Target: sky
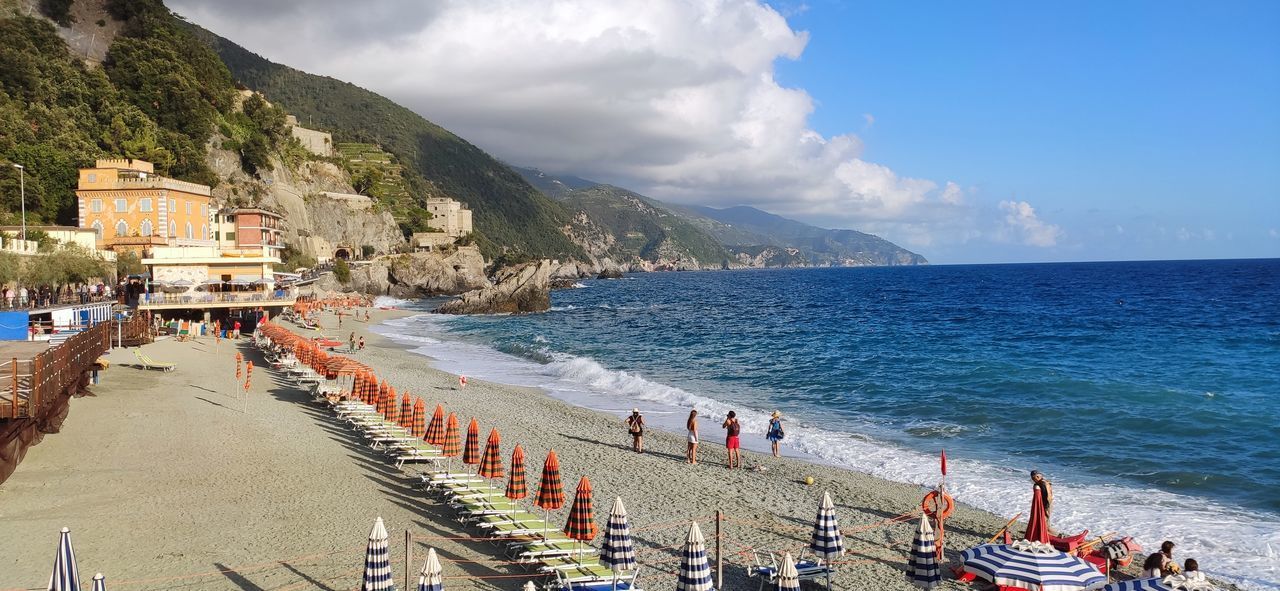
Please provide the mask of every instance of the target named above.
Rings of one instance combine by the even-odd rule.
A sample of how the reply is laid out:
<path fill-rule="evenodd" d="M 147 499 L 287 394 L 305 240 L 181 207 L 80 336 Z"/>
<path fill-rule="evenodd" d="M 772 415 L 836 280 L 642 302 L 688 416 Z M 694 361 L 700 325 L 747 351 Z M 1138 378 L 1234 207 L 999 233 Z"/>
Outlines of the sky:
<path fill-rule="evenodd" d="M 510 163 L 612 183 L 667 201 L 715 206 L 749 205 L 820 226 L 873 232 L 940 263 L 1280 257 L 1280 34 L 1280 2 L 884 2 L 713 0 L 491 0 L 350 2 L 333 0 L 169 0 L 172 10 L 276 62 L 352 82 L 395 100 Z"/>

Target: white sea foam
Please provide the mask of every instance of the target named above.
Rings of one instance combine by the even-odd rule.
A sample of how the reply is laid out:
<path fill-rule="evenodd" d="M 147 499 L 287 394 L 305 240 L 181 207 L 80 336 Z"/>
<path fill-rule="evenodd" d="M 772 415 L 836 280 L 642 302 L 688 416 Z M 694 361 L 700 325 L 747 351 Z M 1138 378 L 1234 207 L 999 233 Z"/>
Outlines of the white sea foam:
<path fill-rule="evenodd" d="M 1150 552 L 1166 539 L 1176 541 L 1180 557 L 1195 557 L 1207 571 L 1251 590 L 1280 590 L 1280 516 L 1255 512 L 1195 497 L 1119 484 L 1081 474 L 1061 473 L 1045 469 L 1055 484 L 1054 526 L 1061 531 L 1118 532 L 1135 537 Z M 452 340 L 444 331 L 449 318 L 422 314 L 383 334 L 392 338 L 421 345 L 414 351 L 435 358 L 440 369 L 514 385 L 539 387 L 568 402 L 592 408 L 628 409 L 636 405 L 652 415 L 649 423 L 658 428 L 682 433 L 686 409 L 695 408 L 713 424 L 704 423 L 704 432 L 717 432 L 719 417 L 735 409 L 743 426 L 743 446 L 763 452 L 768 446 L 763 436 L 771 409 L 751 409 L 646 379 L 638 373 L 608 369 L 592 359 L 551 353 L 551 363 L 540 364 L 481 345 Z M 833 430 L 811 426 L 819 417 L 790 416 L 785 448 L 813 459 L 896 481 L 932 487 L 938 480 L 938 457 L 850 431 Z M 957 499 L 999 515 L 1011 516 L 1027 510 L 1031 492 L 1025 468 L 969 459 L 953 453 L 949 460 L 948 488 Z M 958 427 L 924 422 L 917 426 L 944 437 Z"/>
<path fill-rule="evenodd" d="M 396 308 L 400 308 L 412 302 L 410 300 L 402 299 L 383 295 L 374 298 L 373 304 L 375 307 Z"/>

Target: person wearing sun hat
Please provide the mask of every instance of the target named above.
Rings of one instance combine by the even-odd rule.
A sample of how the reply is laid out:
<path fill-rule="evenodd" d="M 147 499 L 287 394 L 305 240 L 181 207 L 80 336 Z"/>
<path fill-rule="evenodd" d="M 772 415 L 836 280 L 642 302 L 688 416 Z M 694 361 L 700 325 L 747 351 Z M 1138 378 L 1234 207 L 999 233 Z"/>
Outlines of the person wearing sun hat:
<path fill-rule="evenodd" d="M 779 447 L 779 443 L 785 436 L 781 420 L 781 411 L 775 410 L 772 414 L 766 434 L 766 438 L 771 442 L 772 452 L 775 457 L 780 457 Z"/>
<path fill-rule="evenodd" d="M 625 419 L 630 433 L 633 439 L 633 450 L 639 453 L 643 453 L 643 444 L 644 420 L 638 408 L 633 408 L 631 415 Z"/>

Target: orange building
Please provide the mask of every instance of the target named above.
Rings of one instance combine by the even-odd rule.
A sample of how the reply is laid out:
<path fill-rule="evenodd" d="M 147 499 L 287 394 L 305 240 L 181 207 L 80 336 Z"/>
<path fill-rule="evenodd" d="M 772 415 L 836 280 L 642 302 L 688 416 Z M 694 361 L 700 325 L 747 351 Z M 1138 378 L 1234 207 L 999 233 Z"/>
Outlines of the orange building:
<path fill-rule="evenodd" d="M 212 233 L 211 190 L 208 186 L 166 178 L 155 174 L 152 163 L 131 159 L 100 159 L 94 168 L 80 169 L 77 192 L 79 227 L 95 230 L 100 249 L 142 251 L 153 246 L 213 246 L 216 240 Z"/>

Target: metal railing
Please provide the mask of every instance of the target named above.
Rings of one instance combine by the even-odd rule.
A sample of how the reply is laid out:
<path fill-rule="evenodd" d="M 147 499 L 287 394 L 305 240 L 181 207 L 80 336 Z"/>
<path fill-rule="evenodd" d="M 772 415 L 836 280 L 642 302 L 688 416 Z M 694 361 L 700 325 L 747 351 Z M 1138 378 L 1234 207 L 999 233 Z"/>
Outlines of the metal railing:
<path fill-rule="evenodd" d="M 173 294 L 157 293 L 140 294 L 139 306 L 152 305 L 197 304 L 230 303 L 259 303 L 264 304 L 284 302 L 292 303 L 296 298 L 294 290 L 276 290 L 268 292 L 229 292 L 196 294 L 186 293 Z"/>
<path fill-rule="evenodd" d="M 60 345 L 45 350 L 26 360 L 15 358 L 0 362 L 0 417 L 12 419 L 39 417 L 44 415 L 73 385 L 83 379 L 83 374 L 94 369 L 96 360 L 109 349 L 111 324 L 104 321 L 68 339 Z"/>
<path fill-rule="evenodd" d="M 118 302 L 116 297 L 107 297 L 106 295 L 88 294 L 83 295 L 77 292 L 68 293 L 64 292 L 56 296 L 50 295 L 44 296 L 30 293 L 24 298 L 17 294 L 12 297 L 0 297 L 0 310 L 40 309 L 58 306 L 71 305 L 83 305 L 108 302 L 113 303 Z"/>

